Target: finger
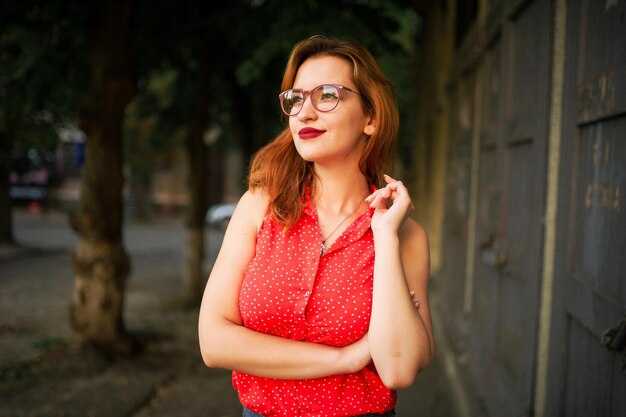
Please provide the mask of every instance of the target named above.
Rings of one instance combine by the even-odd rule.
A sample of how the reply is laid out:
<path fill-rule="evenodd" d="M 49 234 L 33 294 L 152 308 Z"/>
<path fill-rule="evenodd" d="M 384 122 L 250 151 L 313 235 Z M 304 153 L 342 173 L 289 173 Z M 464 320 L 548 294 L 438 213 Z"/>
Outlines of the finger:
<path fill-rule="evenodd" d="M 387 183 L 396 182 L 397 180 L 386 174 L 383 174 L 384 178 Z"/>
<path fill-rule="evenodd" d="M 388 184 L 385 188 L 386 189 L 385 193 L 385 196 L 393 201 L 397 199 L 400 195 L 398 191 L 398 187 L 396 182 Z"/>
<path fill-rule="evenodd" d="M 364 199 L 368 202 L 374 201 L 372 200 L 382 191 L 379 189 L 377 190 L 376 190 Z"/>
<path fill-rule="evenodd" d="M 395 189 L 401 186 L 403 186 L 402 182 L 386 175 L 385 174 L 385 179 L 387 183 L 385 186 L 385 188 L 390 188 Z"/>
<path fill-rule="evenodd" d="M 376 208 L 380 207 L 380 203 L 384 197 L 384 193 L 382 192 L 380 193 L 379 193 L 371 203 L 370 206 Z"/>
<path fill-rule="evenodd" d="M 393 192 L 392 188 L 388 185 L 382 190 L 385 190 L 381 193 L 383 194 L 385 198 L 390 198 Z"/>
<path fill-rule="evenodd" d="M 371 204 L 369 205 L 372 207 L 376 205 L 378 200 L 379 200 L 384 190 L 385 189 L 379 189 L 366 198 L 366 201 Z"/>
<path fill-rule="evenodd" d="M 372 202 L 370 206 L 376 208 L 387 209 L 388 207 L 387 201 L 389 197 L 386 194 L 385 189 L 381 189 L 381 191 Z"/>
<path fill-rule="evenodd" d="M 386 188 L 390 189 L 392 192 L 389 197 L 395 200 L 397 197 L 404 196 L 409 197 L 410 199 L 408 190 L 401 181 L 396 181 L 392 183 L 391 183 L 386 186 Z"/>
<path fill-rule="evenodd" d="M 394 190 L 406 190 L 408 193 L 408 190 L 401 180 L 395 180 L 391 182 L 389 182 L 386 186 L 386 188 L 390 188 Z"/>
<path fill-rule="evenodd" d="M 380 195 L 380 190 L 377 190 L 365 199 L 369 204 L 370 202 L 370 207 L 374 207 L 375 205 L 379 195 Z"/>
<path fill-rule="evenodd" d="M 400 184 L 396 183 L 388 185 L 391 190 L 390 199 L 393 205 L 399 204 L 399 207 L 406 207 L 410 211 L 414 210 L 414 206 L 407 189 Z"/>

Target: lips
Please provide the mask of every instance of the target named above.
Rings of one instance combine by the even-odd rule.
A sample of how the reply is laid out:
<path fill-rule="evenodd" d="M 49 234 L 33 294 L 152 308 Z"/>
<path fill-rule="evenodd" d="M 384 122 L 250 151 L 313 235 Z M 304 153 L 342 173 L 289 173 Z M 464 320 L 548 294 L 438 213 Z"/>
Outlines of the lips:
<path fill-rule="evenodd" d="M 320 130 L 308 127 L 301 129 L 298 133 L 299 137 L 302 139 L 309 139 L 317 137 L 321 135 L 325 132 L 324 130 Z"/>

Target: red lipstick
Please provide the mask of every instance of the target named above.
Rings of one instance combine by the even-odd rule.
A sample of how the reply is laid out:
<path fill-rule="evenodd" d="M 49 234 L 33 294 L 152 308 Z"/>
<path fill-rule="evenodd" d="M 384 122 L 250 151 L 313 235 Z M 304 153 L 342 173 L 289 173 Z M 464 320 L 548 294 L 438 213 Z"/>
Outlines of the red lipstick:
<path fill-rule="evenodd" d="M 309 139 L 314 138 L 319 136 L 325 132 L 324 130 L 320 130 L 309 127 L 305 127 L 298 132 L 299 137 L 302 139 Z"/>

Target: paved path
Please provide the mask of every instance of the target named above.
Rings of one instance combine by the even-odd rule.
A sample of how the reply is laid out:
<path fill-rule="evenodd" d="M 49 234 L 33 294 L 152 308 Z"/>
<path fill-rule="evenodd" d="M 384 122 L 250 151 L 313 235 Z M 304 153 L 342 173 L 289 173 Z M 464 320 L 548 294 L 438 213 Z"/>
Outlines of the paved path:
<path fill-rule="evenodd" d="M 68 312 L 73 286 L 69 260 L 71 249 L 76 245 L 76 238 L 66 225 L 65 217 L 57 213 L 35 216 L 18 211 L 15 217 L 16 238 L 24 248 L 16 249 L 0 248 L 0 416 L 102 416 L 115 417 L 184 416 L 234 417 L 242 414 L 227 371 L 207 369 L 201 361 L 197 346 L 197 310 L 185 310 L 178 299 L 182 289 L 180 269 L 185 236 L 182 223 L 175 220 L 158 220 L 150 224 L 128 223 L 125 232 L 125 243 L 132 259 L 132 275 L 127 285 L 125 319 L 128 329 L 146 343 L 145 352 L 133 358 L 111 362 L 93 353 L 72 351 L 68 342 L 70 335 Z M 398 416 L 457 416 L 456 405 L 441 359 L 420 374 L 415 386 L 400 393 Z M 211 231 L 207 240 L 207 272 L 219 246 L 220 235 Z"/>

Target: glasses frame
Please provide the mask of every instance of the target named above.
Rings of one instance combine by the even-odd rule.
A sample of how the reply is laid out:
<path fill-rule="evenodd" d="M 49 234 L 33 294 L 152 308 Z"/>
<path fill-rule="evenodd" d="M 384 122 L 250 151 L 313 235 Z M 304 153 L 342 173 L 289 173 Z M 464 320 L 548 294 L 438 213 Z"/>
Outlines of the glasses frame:
<path fill-rule="evenodd" d="M 341 98 L 341 95 L 344 90 L 351 92 L 355 94 L 360 95 L 359 93 L 353 90 L 348 87 L 342 85 L 329 83 L 325 83 L 317 86 L 310 90 L 294 89 L 289 89 L 282 92 L 279 95 L 280 106 L 282 111 L 286 116 L 290 117 L 298 115 L 302 109 L 307 98 L 315 91 L 326 86 L 331 86 L 336 88 L 339 92 L 338 97 Z M 285 111 L 284 104 L 284 94 L 290 91 L 297 91 L 303 93 L 303 98 L 302 105 L 298 111 L 293 114 L 289 114 Z M 337 108 L 339 103 L 339 99 L 338 99 L 336 104 L 332 108 L 327 110 L 323 110 L 319 109 L 315 103 L 311 101 L 312 105 L 317 111 L 326 113 L 332 111 Z"/>

